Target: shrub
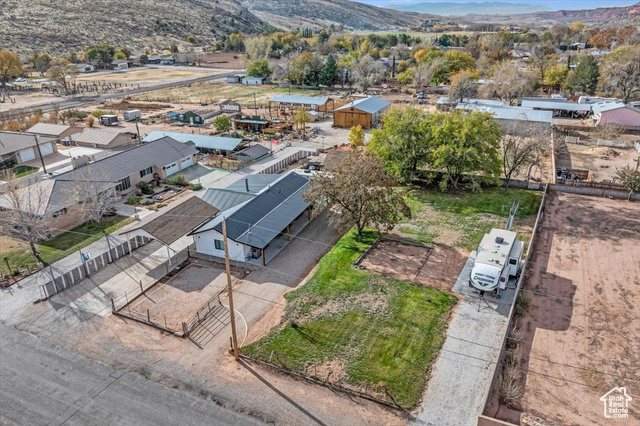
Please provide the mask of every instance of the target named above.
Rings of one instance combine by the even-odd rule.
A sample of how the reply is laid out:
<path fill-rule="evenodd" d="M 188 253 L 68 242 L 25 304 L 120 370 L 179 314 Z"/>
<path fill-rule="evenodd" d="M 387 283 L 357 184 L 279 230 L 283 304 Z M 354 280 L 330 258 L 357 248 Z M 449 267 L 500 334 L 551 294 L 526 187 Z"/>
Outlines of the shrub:
<path fill-rule="evenodd" d="M 151 187 L 150 184 L 144 181 L 141 181 L 136 184 L 137 188 L 141 190 L 142 193 L 146 195 L 150 195 L 154 193 L 154 191 Z"/>
<path fill-rule="evenodd" d="M 531 302 L 531 296 L 525 291 L 521 290 L 518 295 L 515 306 L 514 311 L 514 315 L 517 317 L 523 317 L 528 310 Z"/>
<path fill-rule="evenodd" d="M 93 111 L 92 110 L 91 115 L 94 117 L 98 118 L 103 115 L 114 115 L 116 114 L 112 111 L 110 111 L 99 109 L 97 109 Z"/>
<path fill-rule="evenodd" d="M 190 189 L 194 191 L 198 191 L 202 189 L 203 188 L 201 184 L 199 183 L 194 183 L 190 185 Z"/>
<path fill-rule="evenodd" d="M 134 195 L 130 195 L 132 196 L 129 196 L 126 202 L 126 204 L 132 205 L 136 204 L 140 204 L 143 198 L 140 196 Z"/>
<path fill-rule="evenodd" d="M 190 184 L 188 183 L 183 175 L 177 175 L 172 178 L 171 182 L 173 185 L 186 186 Z"/>

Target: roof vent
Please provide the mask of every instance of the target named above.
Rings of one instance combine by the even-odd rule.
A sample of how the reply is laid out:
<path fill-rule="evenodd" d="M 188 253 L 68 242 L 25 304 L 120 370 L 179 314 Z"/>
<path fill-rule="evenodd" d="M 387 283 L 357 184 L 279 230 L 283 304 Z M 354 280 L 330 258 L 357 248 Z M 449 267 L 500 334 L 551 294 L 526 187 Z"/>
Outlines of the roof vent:
<path fill-rule="evenodd" d="M 504 242 L 504 238 L 502 237 L 496 237 L 495 242 L 499 244 L 502 244 Z"/>

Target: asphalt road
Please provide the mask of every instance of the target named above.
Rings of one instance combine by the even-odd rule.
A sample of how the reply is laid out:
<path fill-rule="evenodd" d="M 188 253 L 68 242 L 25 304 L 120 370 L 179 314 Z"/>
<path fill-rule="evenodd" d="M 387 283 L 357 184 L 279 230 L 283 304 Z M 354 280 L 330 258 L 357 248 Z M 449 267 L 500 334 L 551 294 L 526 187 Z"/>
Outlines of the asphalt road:
<path fill-rule="evenodd" d="M 256 425 L 260 423 L 255 419 L 220 406 L 215 403 L 184 390 L 169 388 L 146 379 L 137 373 L 116 370 L 109 366 L 44 342 L 33 336 L 0 323 L 0 425 L 125 425 L 148 426 L 165 425 Z"/>
<path fill-rule="evenodd" d="M 31 113 L 37 110 L 41 110 L 45 112 L 52 109 L 56 106 L 59 108 L 64 108 L 81 105 L 94 102 L 99 102 L 110 99 L 127 96 L 136 95 L 142 93 L 171 88 L 187 86 L 191 84 L 210 81 L 212 82 L 226 79 L 229 76 L 235 75 L 239 72 L 237 71 L 227 73 L 196 78 L 184 81 L 166 83 L 154 86 L 141 88 L 119 93 L 115 93 L 107 94 L 92 98 L 88 98 L 58 102 L 47 105 L 21 109 L 25 113 Z"/>

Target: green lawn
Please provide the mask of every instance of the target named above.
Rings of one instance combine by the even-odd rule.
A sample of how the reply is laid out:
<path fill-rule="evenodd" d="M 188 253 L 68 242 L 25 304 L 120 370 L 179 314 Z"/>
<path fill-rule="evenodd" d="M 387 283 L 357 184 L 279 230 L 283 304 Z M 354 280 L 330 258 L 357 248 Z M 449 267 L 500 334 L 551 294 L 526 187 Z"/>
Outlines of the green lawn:
<path fill-rule="evenodd" d="M 456 301 L 455 297 L 445 292 L 413 285 L 397 280 L 375 276 L 366 271 L 353 268 L 353 263 L 376 238 L 373 232 L 367 232 L 362 243 L 357 242 L 354 231 L 349 231 L 321 261 L 314 275 L 303 287 L 285 294 L 288 304 L 281 326 L 259 341 L 242 349 L 243 353 L 274 362 L 281 362 L 294 370 L 326 378 L 328 367 L 333 371 L 330 380 L 362 390 L 366 388 L 384 399 L 384 386 L 400 405 L 407 408 L 415 406 L 420 400 L 428 375 L 428 371 L 443 343 L 449 314 Z"/>
<path fill-rule="evenodd" d="M 102 229 L 111 233 L 132 222 L 132 218 L 117 216 L 103 218 L 100 230 L 95 222 L 89 222 L 72 229 L 49 240 L 43 241 L 37 245 L 37 249 L 39 250 L 44 261 L 48 263 L 53 263 L 86 246 L 98 240 L 103 236 Z M 7 251 L 0 249 L 0 258 L 8 257 L 12 268 L 19 266 L 26 267 L 26 266 L 35 267 L 37 261 L 33 256 L 30 249 L 27 244 L 19 244 L 20 248 Z M 2 262 L 2 270 L 6 272 L 7 268 L 5 262 Z"/>
<path fill-rule="evenodd" d="M 519 201 L 520 205 L 513 228 L 520 233 L 521 239 L 528 241 L 530 231 L 527 227 L 531 225 L 536 215 L 542 196 L 541 192 L 516 189 L 510 189 L 507 195 L 502 188 L 485 188 L 482 192 L 476 193 L 465 191 L 452 191 L 443 193 L 434 188 L 412 187 L 406 191 L 405 200 L 412 210 L 413 218 L 397 227 L 400 232 L 407 235 L 420 242 L 427 243 L 438 242 L 474 251 L 483 235 L 495 227 L 505 228 L 513 200 Z"/>
<path fill-rule="evenodd" d="M 13 173 L 19 178 L 36 172 L 40 169 L 38 167 L 34 167 L 25 165 L 21 165 L 13 168 Z"/>

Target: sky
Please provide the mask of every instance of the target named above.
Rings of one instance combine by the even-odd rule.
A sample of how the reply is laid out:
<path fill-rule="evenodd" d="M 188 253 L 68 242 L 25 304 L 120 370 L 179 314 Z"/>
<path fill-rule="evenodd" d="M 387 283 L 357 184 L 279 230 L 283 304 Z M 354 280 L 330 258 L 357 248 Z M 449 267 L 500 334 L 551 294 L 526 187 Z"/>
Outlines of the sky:
<path fill-rule="evenodd" d="M 590 9 L 600 7 L 625 6 L 636 4 L 639 0 L 355 0 L 361 2 L 383 7 L 389 5 L 403 5 L 419 3 L 439 2 L 442 3 L 463 3 L 474 2 L 481 3 L 487 1 L 498 1 L 506 3 L 510 3 L 529 4 L 545 6 L 548 10 Z"/>

